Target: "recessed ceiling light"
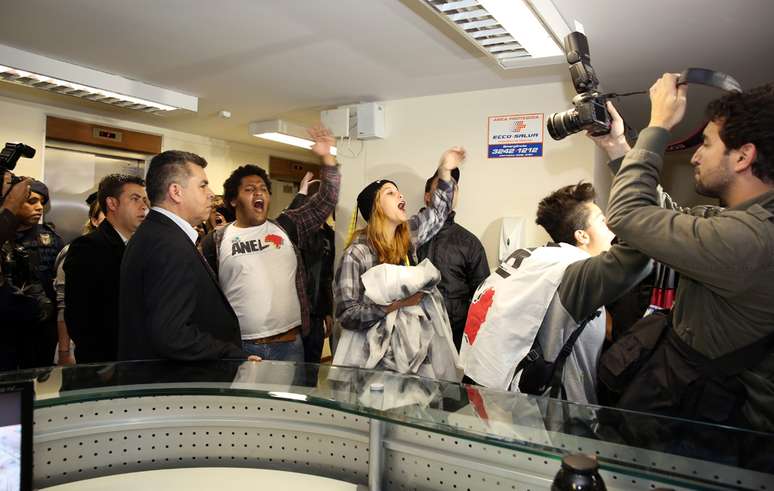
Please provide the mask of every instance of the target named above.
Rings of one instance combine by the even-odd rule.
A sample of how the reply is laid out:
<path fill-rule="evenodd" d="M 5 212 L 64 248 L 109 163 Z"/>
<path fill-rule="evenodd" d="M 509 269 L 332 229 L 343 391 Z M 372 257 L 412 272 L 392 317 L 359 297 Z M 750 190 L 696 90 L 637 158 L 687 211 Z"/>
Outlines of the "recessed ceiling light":
<path fill-rule="evenodd" d="M 278 118 L 273 120 L 251 122 L 248 126 L 249 134 L 256 137 L 302 148 L 309 149 L 314 145 L 314 141 L 307 137 L 306 129 L 302 126 Z M 331 147 L 331 155 L 337 155 L 337 151 L 336 147 Z"/>
<path fill-rule="evenodd" d="M 506 69 L 560 63 L 565 63 L 564 53 L 560 42 L 570 31 L 551 0 L 421 0 L 424 4 L 458 31 L 483 52 L 496 61 L 501 67 Z"/>
<path fill-rule="evenodd" d="M 157 87 L 115 75 L 60 61 L 6 46 L 0 44 L 0 80 L 130 109 L 148 112 L 170 111 L 178 109 L 183 109 L 196 112 L 198 108 L 198 98 L 170 90 Z"/>

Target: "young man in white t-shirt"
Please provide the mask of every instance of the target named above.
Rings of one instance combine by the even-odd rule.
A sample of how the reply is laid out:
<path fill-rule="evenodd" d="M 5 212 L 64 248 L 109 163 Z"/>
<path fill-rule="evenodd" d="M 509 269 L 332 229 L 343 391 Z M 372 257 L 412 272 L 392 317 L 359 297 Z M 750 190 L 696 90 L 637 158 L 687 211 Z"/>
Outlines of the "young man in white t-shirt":
<path fill-rule="evenodd" d="M 245 165 L 236 169 L 224 184 L 224 204 L 236 212 L 236 221 L 208 235 L 202 243 L 203 254 L 217 274 L 222 288 L 239 319 L 244 350 L 265 359 L 304 362 L 302 334 L 309 332 L 309 306 L 305 286 L 305 274 L 300 254 L 308 239 L 334 210 L 338 200 L 340 176 L 336 162 L 329 150 L 335 141 L 329 131 L 323 128 L 314 128 L 309 133 L 315 141 L 312 151 L 322 158 L 320 190 L 300 208 L 285 211 L 275 220 L 268 219 L 271 196 L 271 181 L 263 169 L 254 165 Z"/>

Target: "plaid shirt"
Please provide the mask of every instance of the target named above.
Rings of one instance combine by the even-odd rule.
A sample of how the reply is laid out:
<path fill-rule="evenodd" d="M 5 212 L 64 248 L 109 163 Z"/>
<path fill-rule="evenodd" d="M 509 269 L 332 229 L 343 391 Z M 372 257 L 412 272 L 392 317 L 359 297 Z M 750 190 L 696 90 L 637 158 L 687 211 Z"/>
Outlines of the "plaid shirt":
<path fill-rule="evenodd" d="M 343 328 L 356 330 L 367 329 L 387 315 L 382 307 L 365 298 L 365 290 L 360 276 L 379 263 L 378 256 L 370 246 L 365 235 L 360 232 L 344 252 L 335 278 L 334 289 L 337 317 Z M 416 264 L 416 250 L 440 231 L 450 213 L 453 195 L 453 185 L 449 182 L 439 180 L 437 188 L 432 198 L 431 205 L 409 218 L 408 222 L 411 241 L 410 253 L 412 262 Z"/>
<path fill-rule="evenodd" d="M 322 165 L 321 170 L 321 183 L 318 192 L 308 199 L 305 204 L 298 208 L 285 210 L 272 222 L 281 228 L 291 240 L 296 257 L 297 265 L 295 284 L 300 306 L 302 323 L 302 334 L 307 335 L 310 329 L 310 305 L 306 290 L 305 278 L 306 274 L 300 250 L 306 248 L 308 239 L 318 230 L 335 208 L 338 200 L 341 178 L 338 166 Z M 211 233 L 202 243 L 202 250 L 203 254 L 216 273 L 219 263 L 219 257 L 220 247 L 226 226 Z"/>

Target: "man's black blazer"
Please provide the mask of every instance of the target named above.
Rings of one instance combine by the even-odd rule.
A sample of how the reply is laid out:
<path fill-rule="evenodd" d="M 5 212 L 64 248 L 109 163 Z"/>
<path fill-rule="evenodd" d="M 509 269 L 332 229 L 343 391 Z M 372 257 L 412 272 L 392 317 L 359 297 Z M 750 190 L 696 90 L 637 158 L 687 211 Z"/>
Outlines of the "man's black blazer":
<path fill-rule="evenodd" d="M 97 229 L 86 235 L 77 238 L 70 244 L 64 264 L 65 278 L 65 319 L 70 336 L 76 342 L 76 358 L 79 363 L 88 363 L 114 361 L 118 359 L 118 321 L 119 279 L 121 262 L 125 247 L 123 240 L 108 220 L 104 220 Z"/>
<path fill-rule="evenodd" d="M 119 313 L 119 360 L 153 359 L 160 358 L 179 360 L 206 360 L 224 358 L 245 358 L 249 355 L 242 350 L 238 319 L 219 286 L 216 278 L 190 239 L 176 223 L 159 212 L 151 210 L 128 244 L 121 265 Z"/>

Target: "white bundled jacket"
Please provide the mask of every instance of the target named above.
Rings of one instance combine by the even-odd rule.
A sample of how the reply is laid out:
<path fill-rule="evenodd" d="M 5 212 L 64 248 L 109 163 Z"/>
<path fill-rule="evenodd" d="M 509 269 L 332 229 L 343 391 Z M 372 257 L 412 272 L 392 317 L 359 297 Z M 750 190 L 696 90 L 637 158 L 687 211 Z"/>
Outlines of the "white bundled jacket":
<path fill-rule="evenodd" d="M 403 307 L 388 314 L 369 328 L 361 331 L 343 329 L 332 364 L 365 368 L 380 368 L 406 374 L 414 374 L 442 380 L 459 381 L 461 377 L 458 356 L 452 340 L 450 325 L 442 297 L 436 286 L 440 280 L 440 273 L 428 259 L 415 266 L 405 266 L 382 264 L 372 267 L 361 276 L 367 299 L 379 305 L 387 305 L 421 291 L 425 294 L 417 306 Z"/>

